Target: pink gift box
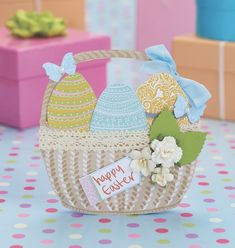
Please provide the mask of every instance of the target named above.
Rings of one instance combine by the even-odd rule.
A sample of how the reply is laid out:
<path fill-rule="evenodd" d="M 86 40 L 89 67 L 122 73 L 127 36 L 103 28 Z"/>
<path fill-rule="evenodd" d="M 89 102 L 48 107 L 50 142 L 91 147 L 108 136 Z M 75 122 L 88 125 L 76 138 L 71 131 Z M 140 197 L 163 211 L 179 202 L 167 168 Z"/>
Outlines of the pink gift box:
<path fill-rule="evenodd" d="M 162 43 L 166 45 L 169 50 L 171 50 L 173 37 L 177 35 L 188 33 L 193 33 L 195 29 L 195 5 L 194 0 L 179 0 L 181 1 L 173 0 L 138 0 L 137 3 L 137 50 L 144 50 L 146 47 Z"/>
<path fill-rule="evenodd" d="M 93 35 L 91 33 L 70 29 L 67 36 L 47 39 L 30 39 L 24 40 L 12 37 L 5 28 L 0 28 L 0 123 L 23 129 L 29 127 L 34 126 L 39 124 L 42 101 L 44 92 L 48 82 L 48 78 L 45 73 L 42 64 L 46 62 L 53 62 L 59 66 L 65 53 L 70 52 L 74 54 L 89 50 L 110 49 L 110 40 L 108 36 Z M 106 68 L 107 60 L 96 60 L 94 61 L 86 62 L 78 65 L 78 71 L 81 72 L 91 85 L 97 96 L 102 92 L 106 85 Z"/>

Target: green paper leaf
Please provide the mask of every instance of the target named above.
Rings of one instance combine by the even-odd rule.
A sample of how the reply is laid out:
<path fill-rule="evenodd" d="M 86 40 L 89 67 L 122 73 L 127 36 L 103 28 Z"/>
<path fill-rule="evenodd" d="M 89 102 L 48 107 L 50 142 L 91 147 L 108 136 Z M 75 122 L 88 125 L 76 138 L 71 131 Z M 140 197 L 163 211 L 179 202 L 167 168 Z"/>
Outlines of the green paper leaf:
<path fill-rule="evenodd" d="M 180 132 L 180 128 L 178 124 L 176 119 L 172 113 L 172 112 L 167 109 L 165 109 L 160 113 L 158 117 L 156 117 L 151 126 L 150 131 L 150 139 L 151 141 L 155 139 L 161 140 L 165 137 L 167 136 L 171 136 L 175 138 L 176 140 L 177 145 L 180 146 L 183 151 L 183 154 L 181 159 L 178 164 L 180 166 L 184 165 L 189 164 L 195 160 L 199 154 L 200 153 L 205 141 L 206 137 L 206 133 L 189 131 L 191 132 Z"/>
<path fill-rule="evenodd" d="M 206 137 L 206 133 L 198 132 L 190 132 L 181 133 L 177 135 L 177 143 L 181 148 L 183 151 L 183 155 L 180 161 L 179 160 L 179 165 L 185 165 L 190 163 L 194 161 L 198 156 L 201 151 L 205 141 Z"/>
<path fill-rule="evenodd" d="M 165 137 L 166 136 L 171 136 L 175 137 L 180 131 L 177 121 L 171 112 L 167 108 L 160 113 L 158 117 L 156 117 L 151 126 L 150 131 L 150 138 L 151 142 L 153 139 L 161 139 Z"/>

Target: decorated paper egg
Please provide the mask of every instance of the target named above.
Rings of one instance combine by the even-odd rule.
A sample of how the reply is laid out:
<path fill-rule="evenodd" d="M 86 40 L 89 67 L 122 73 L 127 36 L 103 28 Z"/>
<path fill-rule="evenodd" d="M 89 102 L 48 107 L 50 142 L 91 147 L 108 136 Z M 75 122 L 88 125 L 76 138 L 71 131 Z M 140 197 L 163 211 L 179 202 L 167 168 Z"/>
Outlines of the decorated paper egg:
<path fill-rule="evenodd" d="M 150 123 L 155 115 L 160 113 L 165 107 L 173 111 L 178 95 L 182 95 L 187 102 L 187 98 L 185 94 L 182 89 L 174 78 L 170 75 L 166 73 L 160 73 L 151 76 L 146 82 L 139 86 L 137 90 L 137 94 L 143 106 L 145 111 L 149 117 L 148 119 Z M 185 117 L 178 120 L 181 125 L 187 125 L 189 121 Z"/>
<path fill-rule="evenodd" d="M 96 101 L 96 97 L 92 89 L 89 84 L 84 78 L 81 74 L 75 73 L 77 74 L 70 75 L 63 78 L 55 87 L 50 98 L 47 111 L 47 118 L 49 126 L 56 128 L 76 128 L 80 131 L 88 131 L 93 111 L 95 107 Z"/>
<path fill-rule="evenodd" d="M 125 84 L 110 84 L 103 92 L 97 102 L 95 110 L 94 110 L 90 128 L 92 132 L 93 131 L 123 131 L 144 130 L 148 129 L 146 116 L 143 108 L 138 98 L 135 93 L 131 87 Z"/>

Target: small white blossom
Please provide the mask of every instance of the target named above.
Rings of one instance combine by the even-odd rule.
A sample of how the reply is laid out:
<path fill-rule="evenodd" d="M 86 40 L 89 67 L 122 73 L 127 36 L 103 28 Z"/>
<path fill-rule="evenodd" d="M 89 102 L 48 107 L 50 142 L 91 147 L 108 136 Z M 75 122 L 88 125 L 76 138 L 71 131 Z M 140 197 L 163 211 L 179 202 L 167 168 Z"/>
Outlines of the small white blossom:
<path fill-rule="evenodd" d="M 156 139 L 155 139 L 151 142 L 150 147 L 154 150 L 157 148 L 161 141 L 160 141 Z"/>
<path fill-rule="evenodd" d="M 136 172 L 140 172 L 145 176 L 149 176 L 153 171 L 155 167 L 155 165 L 151 159 L 151 151 L 149 147 L 146 147 L 142 149 L 142 151 L 133 150 L 130 154 L 130 157 L 133 159 L 130 165 L 131 169 Z"/>
<path fill-rule="evenodd" d="M 167 183 L 173 181 L 174 177 L 174 176 L 170 171 L 168 168 L 160 167 L 154 169 L 154 174 L 152 174 L 151 179 L 154 183 L 156 183 L 161 186 L 163 187 L 167 185 Z"/>
<path fill-rule="evenodd" d="M 179 162 L 181 158 L 183 153 L 181 148 L 178 146 L 177 146 L 175 138 L 170 136 L 166 136 L 162 141 L 157 140 L 153 140 L 153 141 L 150 146 L 154 151 L 152 154 L 152 160 L 155 164 L 159 164 L 163 167 L 169 168 L 174 166 L 176 164 L 175 163 Z"/>

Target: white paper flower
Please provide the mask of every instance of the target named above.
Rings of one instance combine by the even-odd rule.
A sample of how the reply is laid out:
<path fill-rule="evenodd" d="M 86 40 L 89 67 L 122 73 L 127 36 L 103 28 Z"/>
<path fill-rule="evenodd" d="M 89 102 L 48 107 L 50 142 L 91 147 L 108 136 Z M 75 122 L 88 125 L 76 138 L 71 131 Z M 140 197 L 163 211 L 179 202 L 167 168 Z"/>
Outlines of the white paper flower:
<path fill-rule="evenodd" d="M 181 158 L 183 153 L 181 148 L 178 146 L 177 146 L 175 138 L 170 136 L 166 136 L 162 141 L 157 140 L 153 140 L 153 141 L 150 146 L 154 151 L 152 154 L 152 160 L 155 164 L 159 164 L 163 167 L 169 168 L 174 166 L 176 164 L 175 163 L 179 162 Z"/>
<path fill-rule="evenodd" d="M 133 159 L 130 165 L 131 169 L 136 172 L 140 172 L 145 176 L 149 176 L 153 171 L 155 167 L 155 165 L 151 159 L 151 151 L 149 147 L 146 147 L 142 149 L 142 151 L 133 150 L 130 154 L 130 157 Z"/>
<path fill-rule="evenodd" d="M 156 139 L 155 139 L 151 142 L 150 147 L 154 150 L 157 148 L 161 141 L 160 141 Z"/>
<path fill-rule="evenodd" d="M 174 179 L 174 175 L 172 174 L 168 168 L 160 167 L 159 168 L 155 168 L 154 170 L 154 174 L 152 174 L 151 179 L 154 182 L 163 187 L 167 185 L 167 183 L 172 181 Z"/>

